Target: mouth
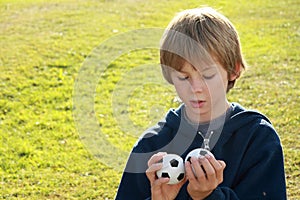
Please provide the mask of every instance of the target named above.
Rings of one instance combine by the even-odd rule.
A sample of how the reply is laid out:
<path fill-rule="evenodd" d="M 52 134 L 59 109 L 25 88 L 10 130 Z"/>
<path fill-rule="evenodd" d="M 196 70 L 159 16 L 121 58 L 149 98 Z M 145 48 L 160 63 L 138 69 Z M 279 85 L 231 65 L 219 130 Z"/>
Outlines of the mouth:
<path fill-rule="evenodd" d="M 202 108 L 204 105 L 206 101 L 202 100 L 191 100 L 190 102 L 193 108 Z"/>

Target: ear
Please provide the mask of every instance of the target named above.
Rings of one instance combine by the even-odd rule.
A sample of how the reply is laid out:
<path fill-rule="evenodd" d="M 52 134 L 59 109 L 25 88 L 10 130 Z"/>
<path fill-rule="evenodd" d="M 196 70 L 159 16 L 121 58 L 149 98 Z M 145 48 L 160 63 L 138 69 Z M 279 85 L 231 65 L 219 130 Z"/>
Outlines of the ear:
<path fill-rule="evenodd" d="M 236 63 L 235 69 L 233 73 L 231 75 L 230 73 L 229 80 L 230 81 L 232 81 L 237 79 L 237 77 L 238 79 L 240 75 L 241 65 L 240 63 Z"/>

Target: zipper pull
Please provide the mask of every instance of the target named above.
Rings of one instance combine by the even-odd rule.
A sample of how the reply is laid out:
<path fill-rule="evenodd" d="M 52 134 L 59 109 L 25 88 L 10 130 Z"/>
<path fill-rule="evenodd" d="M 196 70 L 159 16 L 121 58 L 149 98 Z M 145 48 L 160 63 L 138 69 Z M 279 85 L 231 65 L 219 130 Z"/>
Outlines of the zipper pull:
<path fill-rule="evenodd" d="M 207 138 L 205 138 L 203 142 L 204 144 L 204 149 L 209 150 L 210 150 L 209 143 L 209 139 Z"/>
<path fill-rule="evenodd" d="M 210 151 L 210 147 L 209 146 L 210 140 L 214 132 L 212 131 L 207 135 L 209 136 L 205 137 L 203 142 L 204 144 L 204 149 L 208 150 L 209 151 Z"/>

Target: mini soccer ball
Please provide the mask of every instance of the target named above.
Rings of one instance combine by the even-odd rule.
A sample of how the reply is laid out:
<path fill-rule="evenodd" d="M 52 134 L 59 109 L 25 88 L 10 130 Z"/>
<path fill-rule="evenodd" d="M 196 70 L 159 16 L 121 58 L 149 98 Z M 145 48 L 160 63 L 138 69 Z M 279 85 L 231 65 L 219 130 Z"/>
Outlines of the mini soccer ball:
<path fill-rule="evenodd" d="M 196 148 L 198 149 L 195 149 L 188 153 L 188 154 L 185 159 L 185 162 L 189 161 L 190 162 L 191 157 L 195 157 L 198 158 L 206 155 L 207 154 L 213 156 L 213 154 L 209 151 L 205 149 L 201 148 Z"/>
<path fill-rule="evenodd" d="M 185 162 L 190 162 L 191 158 L 194 157 L 199 158 L 206 155 L 207 154 L 211 156 L 213 156 L 213 154 L 208 150 L 202 148 L 198 148 L 196 149 L 195 149 L 188 153 L 188 154 L 185 159 Z M 196 177 L 196 174 L 192 165 L 192 170 Z"/>
<path fill-rule="evenodd" d="M 163 166 L 161 169 L 156 172 L 156 174 L 158 177 L 159 178 L 163 177 L 168 178 L 170 178 L 168 184 L 176 184 L 180 182 L 184 179 L 185 175 L 185 171 L 184 166 L 183 159 L 179 156 L 175 154 L 168 154 L 164 156 L 162 160 Z"/>

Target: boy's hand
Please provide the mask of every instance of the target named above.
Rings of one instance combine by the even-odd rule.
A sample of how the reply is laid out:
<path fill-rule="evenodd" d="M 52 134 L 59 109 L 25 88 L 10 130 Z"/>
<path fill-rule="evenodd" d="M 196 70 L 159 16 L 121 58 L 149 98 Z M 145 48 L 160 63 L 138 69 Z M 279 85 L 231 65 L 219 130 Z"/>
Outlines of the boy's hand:
<path fill-rule="evenodd" d="M 168 153 L 160 152 L 156 154 L 155 154 L 149 159 L 148 164 L 148 169 L 146 170 L 146 174 L 150 182 L 151 186 L 151 195 L 152 193 L 151 199 L 154 200 L 171 200 L 175 199 L 179 191 L 182 186 L 186 181 L 187 180 L 184 180 L 177 184 L 173 185 L 171 185 L 167 184 L 169 180 L 169 178 L 158 178 L 156 175 L 156 171 L 157 171 L 162 168 L 162 163 L 158 162 L 162 160 L 163 156 L 167 154 Z"/>
<path fill-rule="evenodd" d="M 199 158 L 193 157 L 191 159 L 191 163 L 186 161 L 185 165 L 186 171 L 186 177 L 189 181 L 188 185 L 187 190 L 190 196 L 194 199 L 200 200 L 205 198 L 212 193 L 215 188 L 223 181 L 223 172 L 225 168 L 226 165 L 224 161 L 216 160 L 213 156 L 207 155 L 204 157 Z"/>

